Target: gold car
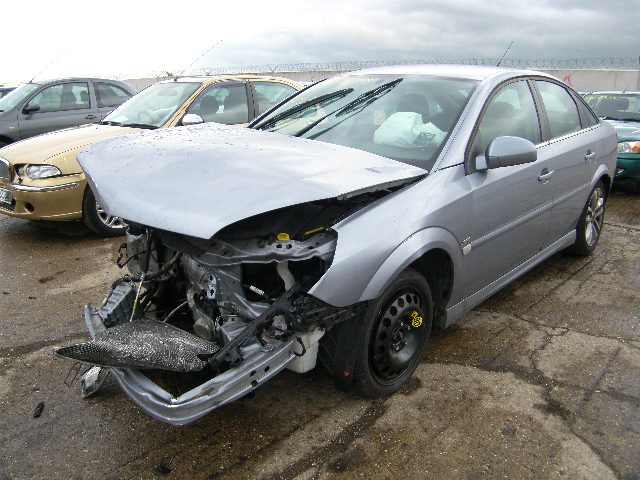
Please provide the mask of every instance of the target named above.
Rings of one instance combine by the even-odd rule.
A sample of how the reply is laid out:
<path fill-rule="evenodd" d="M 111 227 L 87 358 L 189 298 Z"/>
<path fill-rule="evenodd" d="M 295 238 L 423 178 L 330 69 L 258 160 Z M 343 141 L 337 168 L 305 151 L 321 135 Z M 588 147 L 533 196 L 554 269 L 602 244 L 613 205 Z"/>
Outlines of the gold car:
<path fill-rule="evenodd" d="M 297 83 L 282 78 L 251 76 L 226 76 L 222 77 L 188 77 L 165 81 L 150 86 L 127 101 L 98 123 L 45 134 L 12 144 L 0 149 L 0 213 L 23 219 L 65 221 L 82 219 L 91 230 L 103 236 L 122 235 L 126 226 L 122 220 L 105 212 L 96 201 L 76 157 L 80 151 L 99 140 L 132 133 L 146 129 L 153 129 L 212 122 L 234 125 L 245 125 L 255 117 L 282 101 L 301 88 Z"/>

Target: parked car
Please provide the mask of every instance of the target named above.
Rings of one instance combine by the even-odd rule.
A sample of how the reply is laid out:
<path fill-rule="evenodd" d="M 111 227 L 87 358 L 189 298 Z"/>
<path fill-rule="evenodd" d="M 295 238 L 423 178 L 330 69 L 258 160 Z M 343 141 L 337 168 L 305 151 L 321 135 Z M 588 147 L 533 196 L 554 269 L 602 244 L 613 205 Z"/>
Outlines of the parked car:
<path fill-rule="evenodd" d="M 7 94 L 15 89 L 15 87 L 8 87 L 0 86 L 0 98 L 1 98 L 7 95 Z"/>
<path fill-rule="evenodd" d="M 616 130 L 618 137 L 618 152 L 615 182 L 630 182 L 635 183 L 637 191 L 640 194 L 640 92 L 596 92 L 585 95 L 588 103 L 598 116 L 610 123 Z"/>
<path fill-rule="evenodd" d="M 96 124 L 50 133 L 0 149 L 0 213 L 30 220 L 82 220 L 92 231 L 105 236 L 123 235 L 125 226 L 121 219 L 108 214 L 96 201 L 86 182 L 84 174 L 76 159 L 77 153 L 98 140 L 145 130 L 206 122 L 217 122 L 236 125 L 245 125 L 257 115 L 285 99 L 300 88 L 296 83 L 277 78 L 252 76 L 183 78 L 161 82 L 151 86 L 136 95 Z"/>
<path fill-rule="evenodd" d="M 135 90 L 124 82 L 94 78 L 66 78 L 26 84 L 19 87 L 0 99 L 0 147 L 24 139 L 47 132 L 90 123 L 100 120 L 112 110 L 135 94 Z"/>
<path fill-rule="evenodd" d="M 391 394 L 407 382 L 420 361 L 434 325 L 445 327 L 523 273 L 561 249 L 588 256 L 595 248 L 603 225 L 605 205 L 615 168 L 616 138 L 613 128 L 596 117 L 576 92 L 545 73 L 499 68 L 436 65 L 380 68 L 338 75 L 305 89 L 242 130 L 211 124 L 104 140 L 78 155 L 99 203 L 110 213 L 128 220 L 127 243 L 120 252 L 131 273 L 115 283 L 101 307 L 85 307 L 85 318 L 93 341 L 56 350 L 59 355 L 94 365 L 83 378 L 85 395 L 94 391 L 110 369 L 126 393 L 151 416 L 173 424 L 185 424 L 256 389 L 285 368 L 304 373 L 321 360 L 341 386 L 371 397 Z"/>

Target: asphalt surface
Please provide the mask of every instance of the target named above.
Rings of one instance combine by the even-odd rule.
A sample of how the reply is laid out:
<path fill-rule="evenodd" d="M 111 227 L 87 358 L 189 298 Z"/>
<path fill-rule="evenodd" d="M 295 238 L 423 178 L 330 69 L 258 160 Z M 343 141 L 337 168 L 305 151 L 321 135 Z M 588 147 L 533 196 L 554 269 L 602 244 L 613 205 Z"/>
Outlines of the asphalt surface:
<path fill-rule="evenodd" d="M 484 478 L 639 479 L 640 471 L 640 196 L 622 191 L 610 196 L 602 238 L 594 255 L 583 259 L 557 254 L 465 316 L 456 326 L 436 334 L 415 376 L 402 392 L 383 400 L 368 400 L 335 390 L 330 379 L 320 370 L 300 375 L 286 371 L 258 390 L 254 397 L 223 407 L 187 427 L 171 427 L 147 417 L 121 392 L 111 378 L 97 397 L 86 400 L 80 398 L 78 378 L 71 386 L 70 362 L 54 357 L 51 347 L 88 339 L 81 316 L 83 304 L 99 304 L 109 283 L 121 273 L 114 265 L 115 251 L 122 239 L 103 240 L 87 232 L 80 224 L 38 224 L 0 216 L 0 479 L 309 479 Z"/>

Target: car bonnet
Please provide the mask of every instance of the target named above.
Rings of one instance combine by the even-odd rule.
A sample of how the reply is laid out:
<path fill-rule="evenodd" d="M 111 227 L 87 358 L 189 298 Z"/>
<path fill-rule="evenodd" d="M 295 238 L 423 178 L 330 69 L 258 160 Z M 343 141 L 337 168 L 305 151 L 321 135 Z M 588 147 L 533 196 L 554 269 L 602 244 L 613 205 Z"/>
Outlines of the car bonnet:
<path fill-rule="evenodd" d="M 225 226 L 248 217 L 291 205 L 329 198 L 339 197 L 409 180 L 427 174 L 426 170 L 360 150 L 273 133 L 210 123 L 188 127 L 181 127 L 110 139 L 99 142 L 77 156 L 101 205 L 109 213 L 133 222 L 181 234 L 208 239 Z"/>
<path fill-rule="evenodd" d="M 640 139 L 640 122 L 634 121 L 607 120 L 614 128 L 620 140 L 633 140 Z"/>

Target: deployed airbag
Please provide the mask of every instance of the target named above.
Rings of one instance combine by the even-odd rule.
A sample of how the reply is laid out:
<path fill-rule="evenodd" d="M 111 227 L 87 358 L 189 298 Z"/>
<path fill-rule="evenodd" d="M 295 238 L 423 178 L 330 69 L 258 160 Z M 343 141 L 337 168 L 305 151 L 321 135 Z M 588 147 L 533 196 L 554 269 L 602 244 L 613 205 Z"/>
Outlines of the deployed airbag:
<path fill-rule="evenodd" d="M 374 143 L 382 145 L 386 145 L 405 148 L 418 148 L 439 145 L 447 134 L 431 123 L 423 123 L 421 114 L 413 112 L 397 112 L 388 117 L 381 126 L 377 128 L 374 134 Z"/>

